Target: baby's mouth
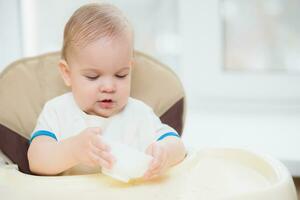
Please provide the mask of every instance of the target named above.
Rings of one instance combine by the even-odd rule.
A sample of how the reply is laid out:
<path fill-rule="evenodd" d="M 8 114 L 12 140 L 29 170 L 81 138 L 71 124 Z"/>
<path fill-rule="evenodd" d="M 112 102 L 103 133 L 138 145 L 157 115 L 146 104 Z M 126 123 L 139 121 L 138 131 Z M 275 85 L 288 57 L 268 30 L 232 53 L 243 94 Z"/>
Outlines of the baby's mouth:
<path fill-rule="evenodd" d="M 110 99 L 105 99 L 103 100 L 99 101 L 101 102 L 112 102 L 112 100 Z"/>
<path fill-rule="evenodd" d="M 115 102 L 111 99 L 105 99 L 98 101 L 98 102 L 101 108 L 105 109 L 109 109 L 113 107 L 114 103 Z"/>

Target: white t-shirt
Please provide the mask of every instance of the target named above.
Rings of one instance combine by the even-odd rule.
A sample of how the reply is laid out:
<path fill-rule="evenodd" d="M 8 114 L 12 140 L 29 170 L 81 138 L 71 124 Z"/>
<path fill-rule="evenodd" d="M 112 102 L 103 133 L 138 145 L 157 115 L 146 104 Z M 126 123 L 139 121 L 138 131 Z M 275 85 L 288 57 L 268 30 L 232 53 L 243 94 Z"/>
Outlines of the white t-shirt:
<path fill-rule="evenodd" d="M 32 135 L 38 131 L 48 131 L 54 134 L 58 141 L 65 139 L 80 133 L 80 132 L 89 127 L 102 127 L 102 136 L 106 137 L 118 142 L 124 143 L 141 151 L 145 151 L 149 145 L 163 135 L 170 132 L 176 133 L 176 131 L 168 125 L 161 123 L 160 119 L 155 115 L 151 107 L 150 107 L 141 101 L 130 97 L 126 106 L 121 112 L 108 118 L 92 115 L 88 115 L 79 108 L 74 99 L 72 94 L 70 92 L 54 98 L 46 102 L 46 103 L 39 117 L 35 128 Z"/>

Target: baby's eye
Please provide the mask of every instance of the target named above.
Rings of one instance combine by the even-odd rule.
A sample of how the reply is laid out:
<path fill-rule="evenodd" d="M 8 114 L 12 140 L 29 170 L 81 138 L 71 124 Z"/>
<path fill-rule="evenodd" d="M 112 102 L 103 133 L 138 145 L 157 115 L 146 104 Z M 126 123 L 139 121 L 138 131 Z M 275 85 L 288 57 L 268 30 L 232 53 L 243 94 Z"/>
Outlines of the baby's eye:
<path fill-rule="evenodd" d="M 85 76 L 87 79 L 92 80 L 96 80 L 99 76 Z"/>
<path fill-rule="evenodd" d="M 124 78 L 129 74 L 125 74 L 123 75 L 114 75 L 118 78 Z"/>

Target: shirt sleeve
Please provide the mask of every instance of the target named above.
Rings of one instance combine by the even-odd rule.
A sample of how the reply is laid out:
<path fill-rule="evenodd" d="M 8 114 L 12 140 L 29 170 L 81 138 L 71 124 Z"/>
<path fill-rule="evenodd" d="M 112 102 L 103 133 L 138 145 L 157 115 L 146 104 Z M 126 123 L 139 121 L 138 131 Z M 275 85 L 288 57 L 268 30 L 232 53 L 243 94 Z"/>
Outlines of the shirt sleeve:
<path fill-rule="evenodd" d="M 36 126 L 35 126 L 34 130 L 31 135 L 31 140 L 32 140 L 36 137 L 42 135 L 48 136 L 58 140 L 59 136 L 58 118 L 55 111 L 54 107 L 46 103 L 43 108 L 37 120 Z"/>
<path fill-rule="evenodd" d="M 161 122 L 160 118 L 155 114 L 151 108 L 149 108 L 148 113 L 148 118 L 151 122 L 154 128 L 155 140 L 156 141 L 158 141 L 164 139 L 165 137 L 174 136 L 179 137 L 179 135 L 175 129 L 168 125 Z"/>

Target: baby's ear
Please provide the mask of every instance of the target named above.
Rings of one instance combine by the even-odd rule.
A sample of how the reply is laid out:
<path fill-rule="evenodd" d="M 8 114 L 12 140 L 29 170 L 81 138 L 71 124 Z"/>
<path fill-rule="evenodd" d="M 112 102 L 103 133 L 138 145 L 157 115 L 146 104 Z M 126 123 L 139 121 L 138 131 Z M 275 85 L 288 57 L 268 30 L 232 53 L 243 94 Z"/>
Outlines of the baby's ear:
<path fill-rule="evenodd" d="M 64 81 L 67 86 L 69 87 L 71 86 L 70 69 L 66 61 L 62 59 L 59 62 L 59 70 Z"/>

